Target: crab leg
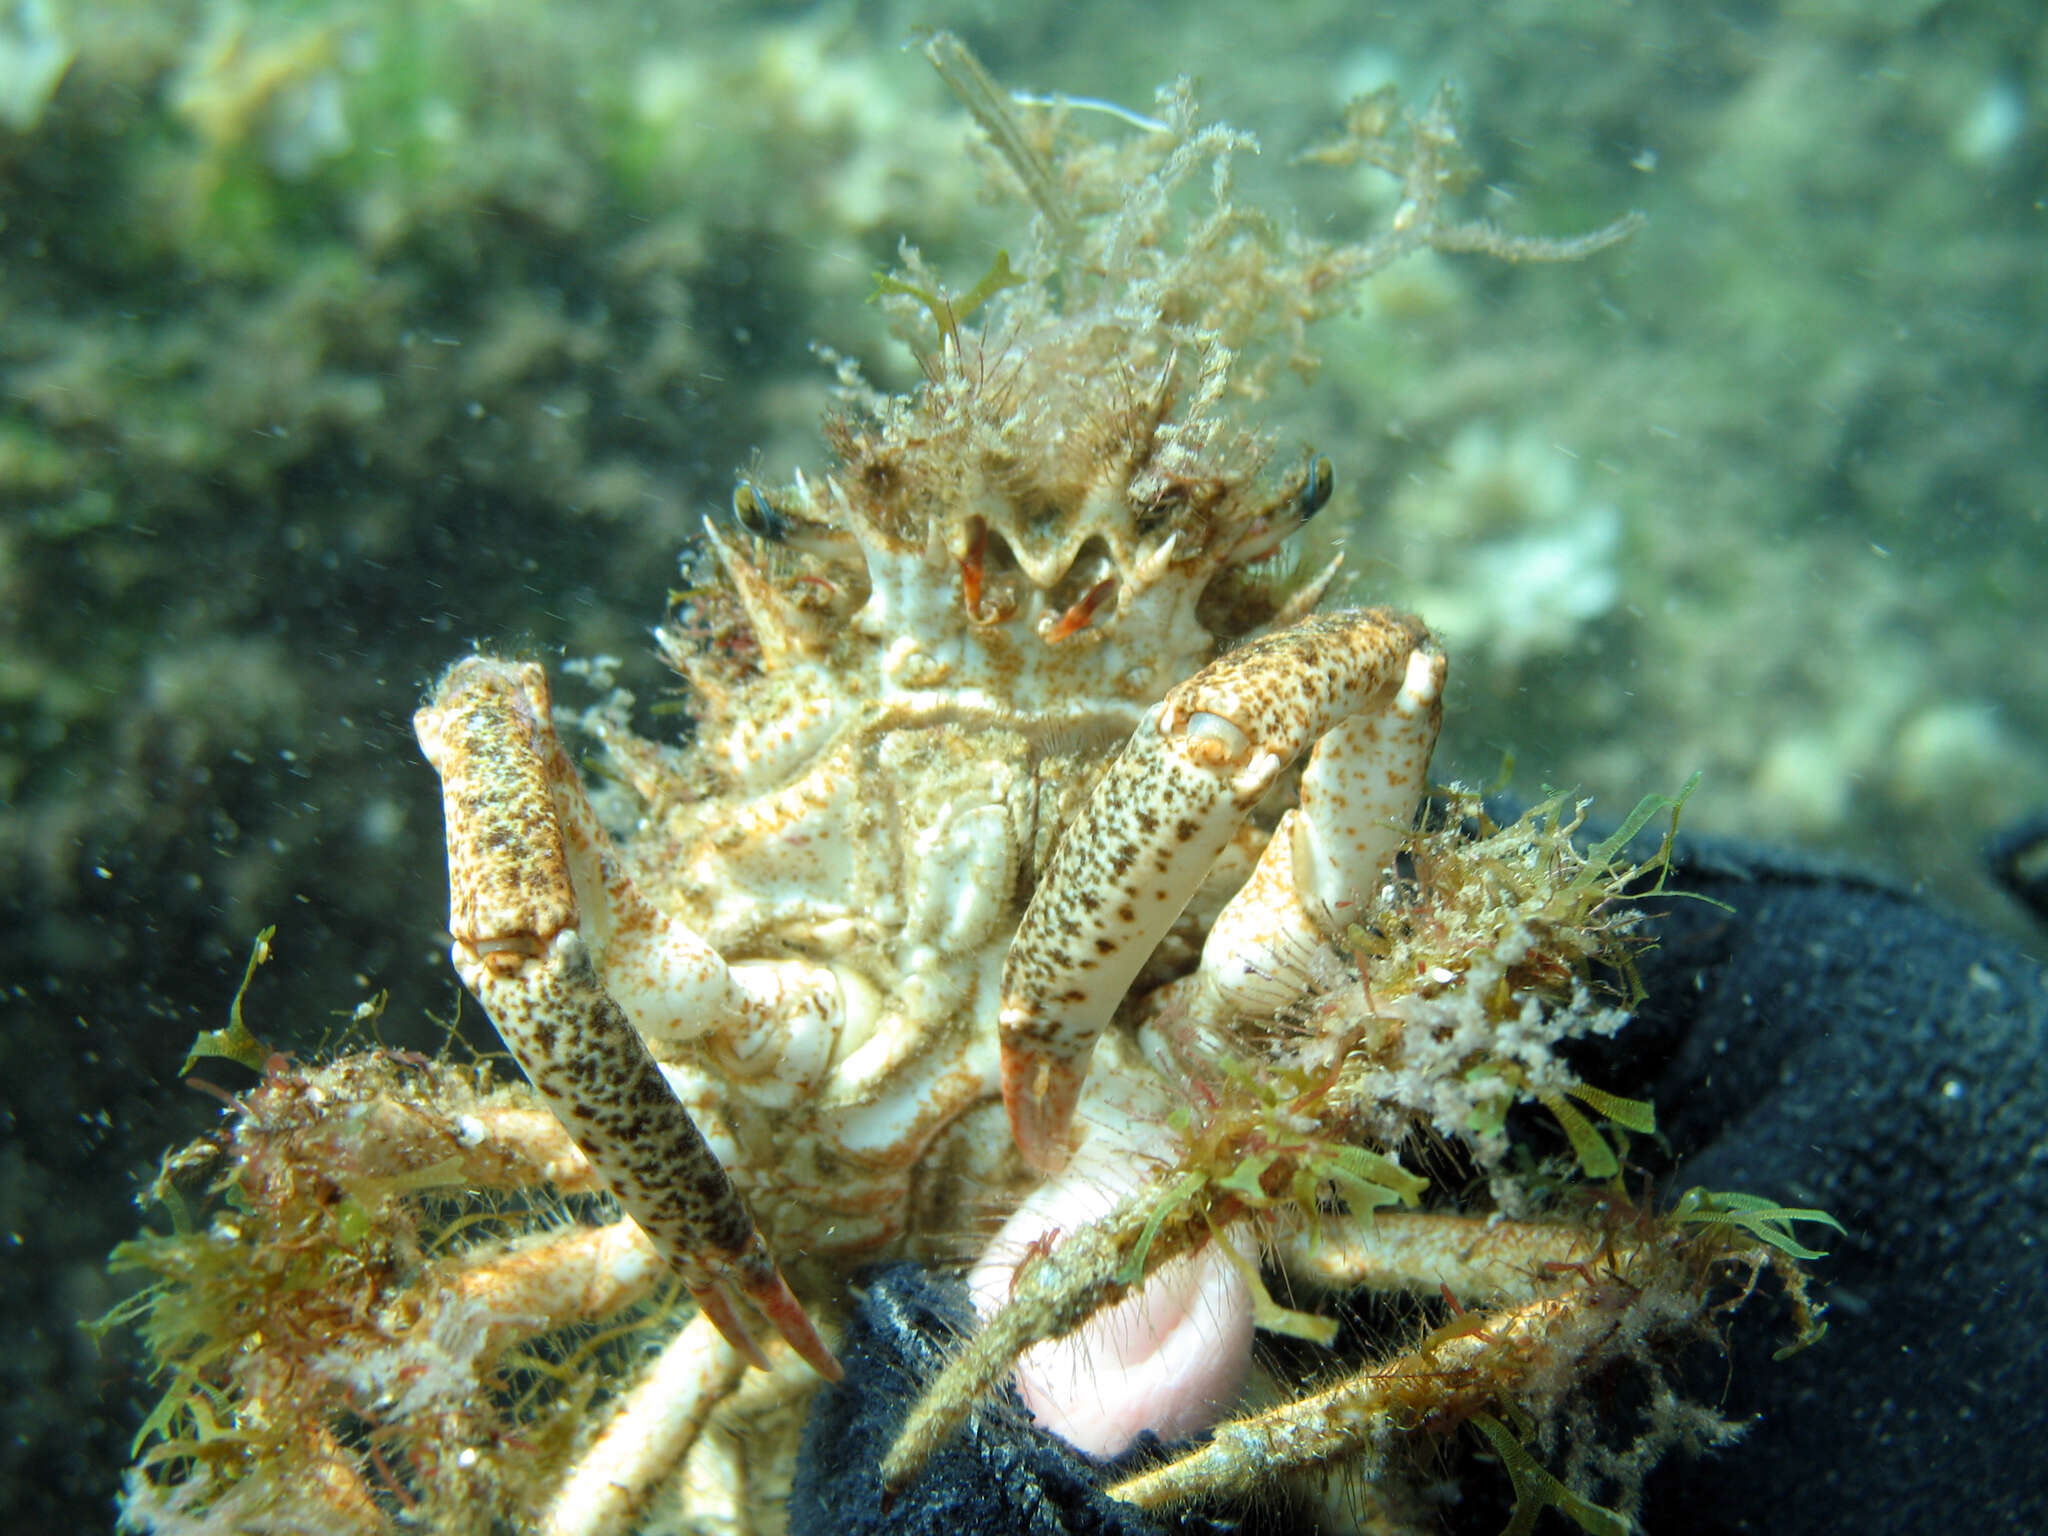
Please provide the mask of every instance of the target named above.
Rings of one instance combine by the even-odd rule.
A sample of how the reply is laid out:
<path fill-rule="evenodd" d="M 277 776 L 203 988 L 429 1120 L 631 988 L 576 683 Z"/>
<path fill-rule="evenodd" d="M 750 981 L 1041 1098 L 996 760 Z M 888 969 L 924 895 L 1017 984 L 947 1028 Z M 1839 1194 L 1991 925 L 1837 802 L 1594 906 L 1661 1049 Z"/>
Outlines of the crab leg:
<path fill-rule="evenodd" d="M 1243 646 L 1176 686 L 1146 716 L 1059 844 L 1028 906 L 1005 964 L 1000 1022 L 1005 1101 L 1020 1153 L 1032 1166 L 1053 1171 L 1066 1162 L 1068 1128 L 1096 1041 L 1139 970 L 1249 812 L 1297 756 L 1346 720 L 1388 710 L 1408 679 L 1413 657 L 1435 653 L 1419 620 L 1373 608 L 1314 617 Z"/>
<path fill-rule="evenodd" d="M 700 1437 L 714 1407 L 733 1392 L 746 1367 L 739 1355 L 711 1331 L 714 1323 L 707 1313 L 692 1320 L 666 1347 L 630 1391 L 610 1405 L 609 1422 L 554 1493 L 537 1526 L 540 1536 L 593 1536 L 629 1529 L 634 1511 L 645 1506 L 652 1489 L 678 1466 Z"/>
<path fill-rule="evenodd" d="M 1313 988 L 1329 943 L 1350 916 L 1369 906 L 1427 788 L 1427 772 L 1440 723 L 1446 659 L 1430 644 L 1411 652 L 1402 685 L 1384 711 L 1353 716 L 1319 739 L 1301 776 L 1300 806 L 1285 813 L 1245 885 L 1226 904 L 1209 930 L 1198 971 L 1175 985 L 1175 994 L 1198 1024 L 1221 1027 L 1246 1014 L 1267 1013 Z"/>
<path fill-rule="evenodd" d="M 767 1363 L 740 1318 L 735 1296 L 744 1296 L 815 1369 L 835 1380 L 841 1371 L 769 1255 L 745 1204 L 619 1004 L 607 990 L 585 938 L 571 868 L 571 834 L 591 832 L 575 809 L 565 818 L 563 799 L 580 798 L 553 734 L 544 675 L 538 667 L 471 656 L 452 669 L 414 720 L 424 751 L 442 778 L 448 834 L 454 964 L 537 1089 L 623 1207 L 683 1279 L 712 1325 L 751 1363 Z"/>

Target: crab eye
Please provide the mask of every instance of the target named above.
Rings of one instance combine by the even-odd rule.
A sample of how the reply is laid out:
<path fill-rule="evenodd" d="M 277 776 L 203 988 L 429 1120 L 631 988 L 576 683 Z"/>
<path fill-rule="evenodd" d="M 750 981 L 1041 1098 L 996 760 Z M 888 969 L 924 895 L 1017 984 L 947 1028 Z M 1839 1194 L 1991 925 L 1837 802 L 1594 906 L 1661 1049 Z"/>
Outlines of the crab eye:
<path fill-rule="evenodd" d="M 732 494 L 731 508 L 735 519 L 743 529 L 759 538 L 772 542 L 781 542 L 787 531 L 787 523 L 762 491 L 747 476 L 740 476 Z"/>
<path fill-rule="evenodd" d="M 1196 761 L 1208 766 L 1238 766 L 1249 760 L 1253 743 L 1242 729 L 1224 716 L 1202 711 L 1190 713 L 1185 723 L 1184 734 Z"/>
<path fill-rule="evenodd" d="M 1296 501 L 1296 513 L 1304 523 L 1328 503 L 1334 488 L 1334 469 L 1330 459 L 1325 455 L 1318 453 L 1312 457 L 1307 469 L 1305 481 Z"/>

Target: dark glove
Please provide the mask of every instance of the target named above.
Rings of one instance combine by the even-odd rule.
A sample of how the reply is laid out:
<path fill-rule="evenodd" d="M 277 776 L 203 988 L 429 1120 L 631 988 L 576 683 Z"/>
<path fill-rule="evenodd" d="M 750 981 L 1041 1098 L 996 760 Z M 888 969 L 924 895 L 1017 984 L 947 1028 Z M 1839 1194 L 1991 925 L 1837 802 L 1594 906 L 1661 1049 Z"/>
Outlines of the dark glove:
<path fill-rule="evenodd" d="M 1616 1047 L 1663 1057 L 1650 1081 L 1661 1124 L 1683 1158 L 1679 1185 L 1745 1191 L 1830 1212 L 1848 1229 L 1814 1268 L 1832 1327 L 1819 1345 L 1782 1363 L 1769 1359 L 1775 1340 L 1736 1319 L 1724 1413 L 1763 1415 L 1742 1445 L 1700 1462 L 1673 1459 L 1655 1482 L 1642 1521 L 1647 1532 L 1948 1536 L 2048 1532 L 2048 971 L 2008 944 L 1868 877 L 1782 853 L 1704 840 L 1682 847 L 1672 884 L 1728 904 L 1653 898 L 1659 946 L 1640 967 L 1649 998 Z"/>
<path fill-rule="evenodd" d="M 1104 1499 L 1095 1489 L 1103 1470 L 1033 1424 L 1012 1388 L 979 1410 L 885 1513 L 877 1468 L 918 1389 L 943 1366 L 952 1342 L 973 1325 L 963 1284 L 931 1277 L 906 1262 L 869 1271 L 840 1352 L 846 1380 L 821 1390 L 806 1427 L 789 1511 L 791 1536 L 1159 1536 L 1163 1528 L 1132 1507 Z M 1157 1454 L 1157 1440 L 1146 1435 L 1125 1457 L 1139 1461 Z"/>

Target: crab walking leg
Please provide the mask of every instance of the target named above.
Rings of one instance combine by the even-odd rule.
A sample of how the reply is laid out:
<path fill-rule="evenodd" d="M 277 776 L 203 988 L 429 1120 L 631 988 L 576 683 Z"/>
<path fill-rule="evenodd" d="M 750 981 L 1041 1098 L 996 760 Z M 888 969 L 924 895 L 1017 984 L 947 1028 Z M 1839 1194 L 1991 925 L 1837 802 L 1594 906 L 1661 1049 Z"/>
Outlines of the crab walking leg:
<path fill-rule="evenodd" d="M 551 774 L 557 755 L 541 669 L 472 656 L 452 669 L 414 723 L 423 748 L 442 778 L 448 835 L 454 965 L 534 1085 L 623 1207 L 683 1279 L 714 1326 L 752 1363 L 766 1365 L 738 1313 L 734 1293 L 745 1296 L 806 1361 L 831 1380 L 841 1371 L 774 1264 L 739 1194 L 619 1005 L 607 991 L 579 927 L 579 909 Z"/>
<path fill-rule="evenodd" d="M 606 1536 L 627 1528 L 634 1514 L 643 1509 L 653 1489 L 677 1467 L 697 1441 L 713 1409 L 734 1391 L 747 1364 L 715 1331 L 707 1313 L 692 1320 L 663 1350 L 641 1379 L 612 1409 L 610 1422 L 554 1494 L 537 1527 L 542 1536 Z"/>
<path fill-rule="evenodd" d="M 1170 691 L 1147 714 L 1056 849 L 1021 922 L 1005 964 L 1000 1021 L 1005 1102 L 1020 1153 L 1034 1167 L 1055 1171 L 1066 1161 L 1068 1127 L 1095 1043 L 1137 973 L 1244 819 L 1292 760 L 1341 721 L 1384 707 L 1409 676 L 1409 658 L 1431 644 L 1420 621 L 1379 608 L 1317 616 L 1253 642 L 1219 659 Z"/>
<path fill-rule="evenodd" d="M 1279 1265 L 1292 1282 L 1340 1291 L 1364 1289 L 1389 1294 L 1425 1295 L 1442 1289 L 1465 1305 L 1526 1301 L 1557 1287 L 1559 1276 L 1597 1263 L 1623 1270 L 1634 1260 L 1638 1246 L 1614 1234 L 1562 1222 L 1520 1221 L 1498 1216 L 1460 1216 L 1441 1211 L 1413 1212 L 1378 1210 L 1365 1219 L 1327 1218 L 1314 1233 L 1303 1227 L 1281 1234 L 1277 1244 Z"/>
<path fill-rule="evenodd" d="M 1596 1356 L 1619 1338 L 1635 1299 L 1626 1286 L 1561 1286 L 1552 1293 L 1462 1320 L 1409 1353 L 1383 1361 L 1315 1395 L 1219 1425 L 1208 1443 L 1173 1460 L 1126 1478 L 1105 1490 L 1110 1498 L 1153 1510 L 1170 1508 L 1224 1492 L 1249 1489 L 1297 1468 L 1328 1465 L 1347 1457 L 1369 1455 L 1398 1428 L 1439 1420 L 1450 1424 L 1507 1400 L 1532 1383 Z"/>

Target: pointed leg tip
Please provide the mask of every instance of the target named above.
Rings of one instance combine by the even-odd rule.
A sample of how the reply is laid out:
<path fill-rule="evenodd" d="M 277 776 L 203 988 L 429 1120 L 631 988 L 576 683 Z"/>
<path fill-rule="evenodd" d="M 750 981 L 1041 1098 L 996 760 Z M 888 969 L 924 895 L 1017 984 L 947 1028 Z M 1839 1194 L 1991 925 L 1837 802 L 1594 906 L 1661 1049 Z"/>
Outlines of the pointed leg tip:
<path fill-rule="evenodd" d="M 690 1290 L 700 1309 L 724 1339 L 755 1369 L 770 1370 L 770 1363 L 742 1319 L 730 1290 L 719 1280 L 702 1287 L 691 1285 Z"/>
<path fill-rule="evenodd" d="M 1020 1155 L 1027 1166 L 1042 1174 L 1051 1175 L 1060 1173 L 1069 1162 L 1069 1151 L 1061 1134 L 1036 1120 L 1021 1121 L 1013 1118 L 1013 1131 Z"/>
<path fill-rule="evenodd" d="M 844 1369 L 834 1353 L 819 1334 L 799 1303 L 790 1296 L 789 1305 L 794 1315 L 770 1315 L 781 1337 L 826 1382 L 835 1383 L 844 1379 Z"/>
<path fill-rule="evenodd" d="M 783 1275 L 763 1251 L 757 1255 L 758 1262 L 747 1262 L 741 1269 L 741 1288 L 750 1303 L 796 1353 L 825 1381 L 836 1382 L 844 1379 L 843 1367 L 818 1332 L 801 1302 L 790 1289 Z"/>
<path fill-rule="evenodd" d="M 829 1383 L 837 1383 L 844 1380 L 845 1374 L 843 1366 L 829 1348 L 825 1348 L 817 1358 L 806 1354 L 806 1359 L 823 1379 Z"/>
<path fill-rule="evenodd" d="M 1056 1173 L 1065 1167 L 1070 1153 L 1069 1134 L 1082 1079 L 1052 1056 L 1038 1051 L 1006 1045 L 1003 1052 L 1003 1094 L 1013 1137 L 1024 1163 L 1041 1173 Z"/>

